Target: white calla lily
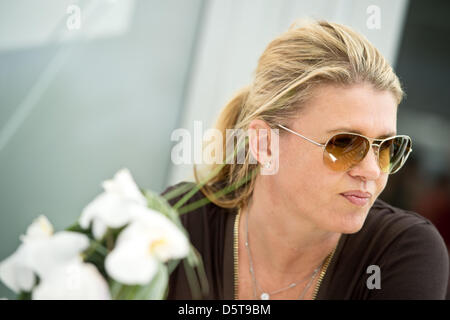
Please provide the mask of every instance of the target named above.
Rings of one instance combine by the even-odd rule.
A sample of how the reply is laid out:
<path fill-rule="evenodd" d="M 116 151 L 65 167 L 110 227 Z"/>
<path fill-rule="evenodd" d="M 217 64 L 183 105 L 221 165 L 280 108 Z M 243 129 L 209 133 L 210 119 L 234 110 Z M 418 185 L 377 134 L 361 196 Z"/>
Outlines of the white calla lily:
<path fill-rule="evenodd" d="M 132 204 L 138 204 L 143 206 L 147 206 L 147 201 L 140 191 L 133 179 L 128 169 L 123 169 L 116 173 L 113 180 L 107 180 L 102 183 L 105 192 L 96 197 L 83 211 L 79 220 L 80 226 L 86 230 L 92 222 L 92 231 L 96 239 L 101 239 L 104 235 L 108 227 L 117 228 L 124 226 L 130 221 L 130 213 L 129 206 Z"/>
<path fill-rule="evenodd" d="M 131 222 L 119 235 L 115 247 L 105 260 L 105 268 L 107 272 L 112 278 L 121 283 L 130 285 L 137 284 L 143 285 L 148 284 L 156 273 L 159 262 L 165 262 L 170 259 L 184 258 L 189 252 L 189 242 L 185 234 L 173 223 L 166 217 L 158 212 L 143 206 L 135 205 L 130 207 L 131 217 Z"/>

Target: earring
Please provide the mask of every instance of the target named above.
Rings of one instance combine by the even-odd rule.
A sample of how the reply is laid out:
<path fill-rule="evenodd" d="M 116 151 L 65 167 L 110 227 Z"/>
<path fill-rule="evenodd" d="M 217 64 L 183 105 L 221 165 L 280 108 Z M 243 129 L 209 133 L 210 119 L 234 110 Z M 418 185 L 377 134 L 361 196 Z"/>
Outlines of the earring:
<path fill-rule="evenodd" d="M 264 164 L 264 166 L 266 169 L 270 168 L 271 164 L 271 160 L 270 160 Z"/>

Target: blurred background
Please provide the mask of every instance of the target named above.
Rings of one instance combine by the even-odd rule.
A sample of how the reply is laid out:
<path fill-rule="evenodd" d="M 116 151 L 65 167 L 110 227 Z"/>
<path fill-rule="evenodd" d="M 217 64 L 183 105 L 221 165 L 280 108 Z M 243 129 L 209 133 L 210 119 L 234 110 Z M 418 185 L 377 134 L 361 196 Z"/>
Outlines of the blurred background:
<path fill-rule="evenodd" d="M 204 131 L 210 127 L 222 107 L 236 90 L 250 82 L 259 56 L 270 41 L 288 28 L 293 21 L 301 17 L 322 18 L 348 25 L 367 36 L 390 61 L 405 87 L 407 97 L 399 107 L 398 132 L 412 136 L 414 150 L 404 168 L 392 176 L 381 198 L 396 206 L 415 211 L 430 219 L 438 228 L 446 242 L 450 246 L 450 96 L 448 75 L 450 70 L 450 2 L 445 0 L 422 1 L 416 0 L 376 1 L 352 0 L 133 0 L 0 0 L 0 261 L 12 254 L 19 244 L 19 236 L 38 215 L 45 214 L 59 231 L 77 219 L 85 205 L 101 192 L 101 182 L 112 177 L 121 167 L 129 168 L 139 186 L 161 192 L 168 186 L 183 180 L 192 180 L 192 166 L 171 163 L 171 149 L 177 143 L 171 140 L 171 133 L 177 128 L 185 128 L 193 132 L 194 120 L 202 121 Z M 13 294 L 0 283 L 0 297 L 14 298 Z"/>

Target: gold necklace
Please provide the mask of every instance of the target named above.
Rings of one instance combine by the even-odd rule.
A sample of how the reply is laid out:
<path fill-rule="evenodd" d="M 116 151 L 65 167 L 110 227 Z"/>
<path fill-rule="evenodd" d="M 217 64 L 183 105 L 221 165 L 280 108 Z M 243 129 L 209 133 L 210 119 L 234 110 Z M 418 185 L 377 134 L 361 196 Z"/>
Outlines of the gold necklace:
<path fill-rule="evenodd" d="M 234 229 L 233 231 L 234 241 L 233 247 L 234 251 L 234 295 L 234 300 L 238 300 L 239 296 L 239 257 L 238 253 L 239 245 L 239 228 L 241 213 L 241 208 L 239 208 L 237 214 L 235 214 Z M 318 280 L 313 291 L 312 300 L 316 300 L 315 299 L 320 288 L 321 283 L 326 274 L 329 265 L 333 257 L 337 247 L 337 245 L 329 255 L 328 255 L 325 261 L 322 265 Z"/>
<path fill-rule="evenodd" d="M 272 295 L 282 292 L 295 287 L 300 283 L 305 280 L 294 282 L 292 282 L 289 286 L 276 290 L 272 292 L 267 292 L 262 289 L 257 281 L 254 269 L 253 261 L 251 253 L 249 240 L 248 237 L 248 217 L 249 215 L 247 211 L 246 217 L 245 232 L 246 236 L 246 240 L 245 244 L 249 260 L 249 270 L 252 277 L 253 285 L 253 289 L 255 300 L 257 297 L 256 290 L 257 286 L 261 293 L 260 297 L 261 300 L 269 300 Z M 302 299 L 312 283 L 317 273 L 324 263 L 322 262 L 313 272 L 308 283 L 307 284 L 298 299 Z"/>

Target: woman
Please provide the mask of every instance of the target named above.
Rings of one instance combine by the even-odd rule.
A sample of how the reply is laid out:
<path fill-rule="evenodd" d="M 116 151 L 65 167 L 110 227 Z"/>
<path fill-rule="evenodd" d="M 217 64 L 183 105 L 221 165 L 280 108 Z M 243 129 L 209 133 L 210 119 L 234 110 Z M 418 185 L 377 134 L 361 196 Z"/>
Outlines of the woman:
<path fill-rule="evenodd" d="M 399 80 L 385 59 L 368 40 L 343 25 L 321 21 L 294 26 L 271 42 L 260 57 L 253 82 L 241 91 L 226 105 L 218 119 L 216 127 L 226 136 L 226 129 L 243 129 L 250 133 L 246 142 L 244 163 L 216 164 L 209 169 L 215 173 L 190 200 L 182 205 L 179 212 L 207 196 L 209 203 L 180 216 L 192 242 L 202 256 L 209 288 L 203 297 L 209 299 L 442 299 L 446 296 L 448 273 L 448 254 L 443 240 L 431 222 L 415 213 L 393 207 L 377 198 L 386 186 L 389 175 L 399 170 L 412 150 L 410 137 L 397 134 L 396 122 L 397 108 L 403 96 Z M 185 269 L 180 264 L 170 277 L 169 299 L 193 299 Z M 166 189 L 165 194 L 176 188 L 195 185 L 184 182 Z M 169 200 L 175 205 L 184 194 Z M 272 174 L 261 174 L 262 170 L 275 169 Z M 226 188 L 222 194 L 215 193 Z M 266 147 L 261 148 L 266 138 Z"/>

